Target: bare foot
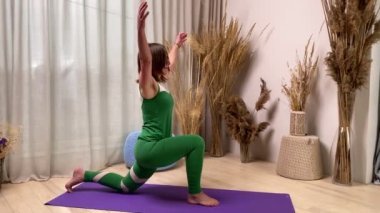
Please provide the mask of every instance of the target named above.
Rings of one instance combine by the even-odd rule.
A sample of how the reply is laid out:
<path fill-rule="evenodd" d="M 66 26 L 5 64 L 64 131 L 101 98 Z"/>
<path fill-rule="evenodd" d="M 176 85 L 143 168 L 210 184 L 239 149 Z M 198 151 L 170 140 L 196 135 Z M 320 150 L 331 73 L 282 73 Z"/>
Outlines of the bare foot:
<path fill-rule="evenodd" d="M 84 170 L 82 168 L 78 168 L 73 171 L 73 175 L 71 179 L 65 184 L 65 188 L 67 189 L 67 192 L 72 192 L 72 187 L 82 182 L 83 182 L 84 178 Z"/>
<path fill-rule="evenodd" d="M 211 197 L 210 197 L 206 194 L 202 192 L 200 193 L 191 195 L 190 193 L 188 196 L 188 202 L 192 204 L 197 204 L 207 206 L 215 206 L 219 205 L 219 201 Z"/>

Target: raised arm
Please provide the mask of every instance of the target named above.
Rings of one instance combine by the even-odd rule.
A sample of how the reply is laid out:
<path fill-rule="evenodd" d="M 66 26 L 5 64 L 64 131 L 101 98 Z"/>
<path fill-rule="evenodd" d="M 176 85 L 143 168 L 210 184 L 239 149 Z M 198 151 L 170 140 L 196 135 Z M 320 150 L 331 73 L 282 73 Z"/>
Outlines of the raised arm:
<path fill-rule="evenodd" d="M 175 65 L 177 54 L 178 49 L 183 45 L 187 38 L 187 33 L 181 32 L 177 35 L 175 43 L 170 50 L 169 55 L 170 66 L 170 70 L 174 70 L 172 69 L 176 66 Z"/>
<path fill-rule="evenodd" d="M 147 40 L 145 32 L 145 24 L 146 18 L 149 13 L 147 10 L 148 6 L 146 0 L 140 4 L 137 20 L 138 18 L 137 28 L 138 26 L 138 38 L 139 60 L 140 65 L 139 76 L 139 87 L 141 95 L 145 98 L 150 98 L 154 96 L 156 92 L 155 89 L 155 82 L 152 76 L 152 56 Z"/>

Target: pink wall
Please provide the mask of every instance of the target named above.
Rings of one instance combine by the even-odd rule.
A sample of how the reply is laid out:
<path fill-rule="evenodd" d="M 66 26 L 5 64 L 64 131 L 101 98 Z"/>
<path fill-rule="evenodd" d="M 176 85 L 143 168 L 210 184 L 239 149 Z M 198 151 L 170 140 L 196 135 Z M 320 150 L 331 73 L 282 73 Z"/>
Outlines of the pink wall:
<path fill-rule="evenodd" d="M 238 18 L 245 32 L 256 22 L 256 28 L 251 40 L 252 46 L 257 49 L 257 59 L 250 69 L 250 73 L 241 95 L 252 110 L 260 91 L 260 77 L 267 81 L 268 87 L 272 90 L 271 99 L 267 107 L 274 109 L 273 119 L 269 120 L 271 125 L 252 148 L 252 152 L 255 158 L 276 162 L 280 147 L 281 137 L 289 133 L 289 114 L 290 110 L 287 99 L 281 92 L 281 84 L 288 81 L 289 77 L 287 62 L 291 66 L 295 64 L 297 50 L 302 58 L 304 47 L 311 34 L 316 46 L 316 53 L 320 59 L 319 73 L 315 89 L 310 97 L 306 111 L 309 135 L 316 135 L 320 138 L 323 161 L 326 173 L 329 173 L 329 165 L 333 154 L 331 152 L 336 135 L 338 122 L 336 90 L 336 83 L 327 75 L 326 68 L 323 62 L 326 54 L 330 49 L 326 27 L 324 23 L 324 16 L 320 1 L 294 0 L 236 0 L 227 2 L 227 16 Z M 353 144 L 354 178 L 364 181 L 362 176 L 365 172 L 363 168 L 366 154 L 362 142 L 365 137 L 368 113 L 368 89 L 363 89 L 357 99 L 361 101 L 356 108 L 355 115 L 360 130 L 355 132 L 356 144 Z M 267 111 L 261 111 L 257 117 L 260 121 L 269 119 Z M 233 142 L 230 149 L 233 154 L 239 154 L 239 148 L 237 143 Z M 259 39 L 259 34 L 266 25 L 270 25 Z"/>

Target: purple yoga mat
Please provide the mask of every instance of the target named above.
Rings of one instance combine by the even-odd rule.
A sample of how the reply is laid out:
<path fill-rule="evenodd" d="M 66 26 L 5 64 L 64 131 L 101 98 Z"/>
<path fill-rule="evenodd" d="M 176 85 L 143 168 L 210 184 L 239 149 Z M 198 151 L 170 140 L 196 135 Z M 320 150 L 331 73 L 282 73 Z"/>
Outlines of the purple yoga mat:
<path fill-rule="evenodd" d="M 145 184 L 136 192 L 132 194 L 122 194 L 96 183 L 83 183 L 75 188 L 73 193 L 65 193 L 46 203 L 48 205 L 104 210 L 116 211 L 139 212 L 170 213 L 168 212 L 193 213 L 231 212 L 242 213 L 246 212 L 253 213 L 257 212 L 274 213 L 280 212 L 283 213 L 291 213 L 295 212 L 289 194 L 253 192 L 232 190 L 210 189 L 203 189 L 206 193 L 220 201 L 220 205 L 216 207 L 206 207 L 198 205 L 191 205 L 186 202 L 187 194 L 187 188 L 180 186 L 161 185 Z"/>

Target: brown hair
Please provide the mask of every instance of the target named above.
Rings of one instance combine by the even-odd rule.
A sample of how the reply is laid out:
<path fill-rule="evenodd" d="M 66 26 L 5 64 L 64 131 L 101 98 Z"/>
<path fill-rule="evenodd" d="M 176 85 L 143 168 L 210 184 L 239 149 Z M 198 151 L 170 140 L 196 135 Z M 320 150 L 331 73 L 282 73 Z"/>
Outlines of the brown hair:
<path fill-rule="evenodd" d="M 164 76 L 163 71 L 164 68 L 168 62 L 168 53 L 164 45 L 157 43 L 149 43 L 149 47 L 151 51 L 152 57 L 152 75 L 157 82 L 164 82 L 167 80 Z M 141 67 L 139 53 L 138 56 L 138 71 L 140 74 Z"/>

